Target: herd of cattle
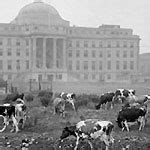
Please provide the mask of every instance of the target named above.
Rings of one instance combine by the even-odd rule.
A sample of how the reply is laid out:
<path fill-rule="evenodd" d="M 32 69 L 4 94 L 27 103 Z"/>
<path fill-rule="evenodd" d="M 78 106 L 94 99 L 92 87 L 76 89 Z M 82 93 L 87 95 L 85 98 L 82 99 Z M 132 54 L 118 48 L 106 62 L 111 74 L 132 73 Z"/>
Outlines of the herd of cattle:
<path fill-rule="evenodd" d="M 122 127 L 122 131 L 126 128 L 127 131 L 129 131 L 129 126 L 127 126 L 131 123 L 138 123 L 139 125 L 139 130 L 142 130 L 144 128 L 146 121 L 148 112 L 147 105 L 150 100 L 150 96 L 148 95 L 136 96 L 135 91 L 135 90 L 129 89 L 118 89 L 114 92 L 108 92 L 103 94 L 99 97 L 99 101 L 97 105 L 94 106 L 96 110 L 100 109 L 103 104 L 105 107 L 110 103 L 112 109 L 116 104 L 120 103 L 122 104 L 122 108 L 121 109 L 118 113 L 116 122 L 121 129 Z M 98 138 L 105 143 L 106 147 L 106 149 L 114 142 L 114 138 L 112 136 L 112 131 L 114 127 L 114 125 L 111 121 L 107 120 L 91 119 L 85 119 L 87 120 L 82 120 L 75 125 L 65 127 L 63 130 L 61 135 L 58 141 L 63 142 L 64 139 L 71 136 L 71 135 L 76 137 L 76 145 L 74 149 L 76 150 L 80 141 L 81 140 L 86 139 L 91 147 L 92 148 L 93 147 L 91 141 L 92 139 L 96 139 Z M 26 120 L 26 115 L 27 109 L 26 105 L 24 101 L 24 94 L 20 94 L 22 95 L 17 95 L 17 97 L 16 98 L 12 100 L 12 103 L 8 103 L 6 104 L 0 105 L 0 117 L 2 117 L 4 121 L 4 125 L 0 132 L 3 132 L 6 128 L 11 120 L 13 124 L 13 127 L 12 131 L 14 131 L 18 132 L 20 128 L 20 124 L 22 129 Z M 53 100 L 53 113 L 54 115 L 58 113 L 65 117 L 65 106 L 68 102 L 69 103 L 71 104 L 73 109 L 76 111 L 76 107 L 75 105 L 76 99 L 76 95 L 73 93 L 67 93 L 63 92 Z"/>

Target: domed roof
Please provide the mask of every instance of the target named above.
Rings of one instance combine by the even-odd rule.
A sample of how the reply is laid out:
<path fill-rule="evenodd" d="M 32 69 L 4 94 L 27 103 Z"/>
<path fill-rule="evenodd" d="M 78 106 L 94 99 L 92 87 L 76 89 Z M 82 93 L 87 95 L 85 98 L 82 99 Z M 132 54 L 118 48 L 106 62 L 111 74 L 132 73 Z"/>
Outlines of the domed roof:
<path fill-rule="evenodd" d="M 35 0 L 34 2 L 23 7 L 20 11 L 18 15 L 11 23 L 16 24 L 30 24 L 47 25 L 54 25 L 60 23 L 62 21 L 64 21 L 60 16 L 58 12 L 54 7 L 39 0 Z"/>

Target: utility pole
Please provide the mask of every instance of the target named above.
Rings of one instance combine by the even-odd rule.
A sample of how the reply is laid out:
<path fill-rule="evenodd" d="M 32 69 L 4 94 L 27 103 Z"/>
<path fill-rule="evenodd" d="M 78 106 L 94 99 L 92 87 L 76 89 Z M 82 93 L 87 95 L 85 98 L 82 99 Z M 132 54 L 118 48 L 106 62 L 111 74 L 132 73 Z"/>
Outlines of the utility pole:
<path fill-rule="evenodd" d="M 29 91 L 33 90 L 32 89 L 32 79 L 29 79 Z"/>

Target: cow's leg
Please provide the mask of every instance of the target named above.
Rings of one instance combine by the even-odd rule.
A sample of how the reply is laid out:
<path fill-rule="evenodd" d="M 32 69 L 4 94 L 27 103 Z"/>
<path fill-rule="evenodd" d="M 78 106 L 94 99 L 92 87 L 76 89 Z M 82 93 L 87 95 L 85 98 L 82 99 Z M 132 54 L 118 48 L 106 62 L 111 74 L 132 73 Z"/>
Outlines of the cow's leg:
<path fill-rule="evenodd" d="M 114 105 L 113 101 L 112 103 L 111 101 L 111 109 L 113 109 Z"/>
<path fill-rule="evenodd" d="M 124 124 L 128 132 L 129 132 L 129 128 L 126 120 L 124 123 Z"/>
<path fill-rule="evenodd" d="M 70 102 L 75 112 L 76 109 L 75 108 L 74 101 L 72 100 L 70 100 Z"/>
<path fill-rule="evenodd" d="M 93 149 L 93 145 L 91 141 L 87 140 L 87 141 L 90 146 L 91 150 Z"/>
<path fill-rule="evenodd" d="M 144 128 L 145 124 L 145 117 L 141 117 L 140 121 L 140 125 L 139 130 L 140 131 Z"/>
<path fill-rule="evenodd" d="M 77 136 L 75 148 L 74 146 L 74 150 L 77 150 L 79 143 L 80 138 L 81 137 Z"/>
<path fill-rule="evenodd" d="M 4 124 L 3 130 L 2 128 L 0 131 L 1 132 L 3 132 L 6 128 L 9 123 L 7 120 L 7 118 L 3 116 L 0 117 L 3 117 L 4 121 L 3 125 Z"/>
<path fill-rule="evenodd" d="M 18 124 L 18 123 L 15 117 L 12 115 L 13 126 L 14 125 L 16 129 L 16 133 L 17 132 L 19 131 Z"/>

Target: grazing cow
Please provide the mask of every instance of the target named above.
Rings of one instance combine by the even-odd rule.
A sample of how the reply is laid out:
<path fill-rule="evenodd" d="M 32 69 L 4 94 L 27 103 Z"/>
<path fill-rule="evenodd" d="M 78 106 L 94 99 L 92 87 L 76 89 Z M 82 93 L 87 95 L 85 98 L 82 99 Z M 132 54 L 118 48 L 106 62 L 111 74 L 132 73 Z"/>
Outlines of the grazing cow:
<path fill-rule="evenodd" d="M 127 106 L 127 103 L 125 108 L 124 106 L 119 112 L 117 118 L 117 122 L 119 127 L 122 128 L 122 131 L 126 128 L 128 132 L 129 130 L 128 124 L 135 123 L 136 123 L 136 122 L 140 124 L 139 130 L 142 130 L 144 128 L 145 124 L 145 119 L 147 111 L 147 106 L 143 105 L 143 106 L 134 107 L 130 107 L 130 105 Z"/>
<path fill-rule="evenodd" d="M 4 126 L 0 131 L 1 132 L 3 132 L 6 128 L 9 123 L 9 120 L 12 119 L 14 127 L 15 127 L 17 133 L 19 131 L 18 126 L 18 125 L 17 121 L 15 117 L 15 113 L 16 109 L 15 106 L 8 104 L 2 104 L 4 105 L 0 105 L 0 116 L 3 117 L 4 121 Z"/>
<path fill-rule="evenodd" d="M 114 99 L 115 93 L 113 92 L 107 92 L 109 93 L 105 93 L 100 96 L 99 100 L 100 100 L 98 105 L 95 106 L 96 109 L 100 109 L 101 107 L 101 105 L 106 104 L 110 102 L 111 104 L 111 108 L 113 108 L 114 104 Z"/>
<path fill-rule="evenodd" d="M 16 101 L 17 103 L 13 105 L 9 104 L 6 104 L 0 105 L 0 116 L 3 117 L 4 121 L 4 125 L 3 129 L 0 130 L 0 132 L 3 132 L 9 124 L 9 121 L 12 120 L 13 124 L 14 127 L 16 127 L 12 130 L 13 132 L 15 128 L 16 132 L 20 131 L 19 130 L 18 125 L 20 122 L 22 125 L 22 129 L 24 126 L 26 115 L 26 107 L 24 101 L 20 99 L 17 99 Z"/>
<path fill-rule="evenodd" d="M 19 98 L 23 100 L 24 98 L 24 93 L 20 94 L 18 92 L 16 93 L 8 94 L 4 100 L 4 102 L 10 102 L 8 103 L 14 102 Z"/>
<path fill-rule="evenodd" d="M 72 106 L 74 110 L 76 110 L 75 107 L 74 100 L 75 102 L 76 95 L 73 93 L 67 93 L 63 92 L 60 94 L 60 98 L 61 98 L 67 102 L 65 103 L 70 103 Z"/>
<path fill-rule="evenodd" d="M 55 115 L 57 113 L 62 115 L 62 117 L 65 117 L 65 102 L 66 104 L 65 100 L 58 97 L 54 99 L 53 104 L 54 111 L 53 114 Z"/>
<path fill-rule="evenodd" d="M 132 97 L 133 99 L 135 96 L 135 90 L 131 89 L 117 89 L 115 93 L 115 98 L 114 98 L 116 103 L 116 101 L 119 102 L 123 103 L 128 101 L 130 101 L 128 100 Z"/>
<path fill-rule="evenodd" d="M 91 147 L 92 150 L 93 146 L 90 140 L 99 138 L 102 141 L 106 144 L 106 150 L 108 150 L 108 148 L 110 145 L 110 144 L 114 142 L 114 138 L 113 140 L 111 133 L 114 126 L 111 121 L 101 121 L 97 119 L 86 119 L 88 120 L 81 121 L 77 123 L 77 124 L 73 126 L 65 127 L 62 132 L 62 136 L 61 134 L 60 139 L 61 143 L 63 140 L 64 139 L 72 135 L 76 137 L 76 145 L 74 149 L 75 150 L 77 150 L 78 145 L 81 139 L 82 140 L 87 140 Z"/>

